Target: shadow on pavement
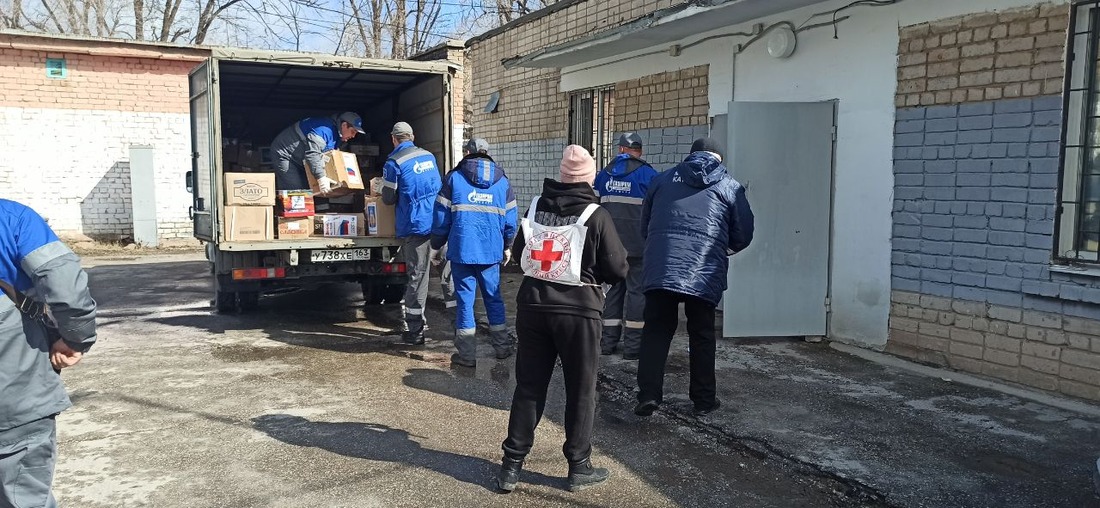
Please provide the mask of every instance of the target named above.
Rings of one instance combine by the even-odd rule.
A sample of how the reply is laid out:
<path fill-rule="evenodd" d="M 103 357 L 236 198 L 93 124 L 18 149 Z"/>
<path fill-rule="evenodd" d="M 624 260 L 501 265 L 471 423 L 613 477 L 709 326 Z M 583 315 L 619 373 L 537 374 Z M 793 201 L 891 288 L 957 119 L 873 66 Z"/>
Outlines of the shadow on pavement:
<path fill-rule="evenodd" d="M 378 424 L 353 422 L 315 422 L 302 417 L 283 414 L 268 414 L 251 419 L 255 428 L 282 442 L 293 445 L 318 448 L 337 454 L 366 460 L 399 463 L 431 470 L 462 482 L 480 486 L 495 492 L 496 488 L 491 483 L 500 465 L 483 459 L 423 447 L 406 431 Z M 561 489 L 565 488 L 565 481 L 534 472 L 524 471 L 524 482 Z"/>

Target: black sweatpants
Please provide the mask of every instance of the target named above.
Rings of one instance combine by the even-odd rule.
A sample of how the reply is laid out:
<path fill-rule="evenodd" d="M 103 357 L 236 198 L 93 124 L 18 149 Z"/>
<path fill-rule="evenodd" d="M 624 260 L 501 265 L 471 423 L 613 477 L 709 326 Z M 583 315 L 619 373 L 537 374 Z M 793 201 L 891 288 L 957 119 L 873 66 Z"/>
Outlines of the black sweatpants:
<path fill-rule="evenodd" d="M 507 457 L 522 458 L 529 453 L 534 441 L 534 432 L 544 412 L 548 388 L 557 358 L 561 358 L 566 390 L 565 424 L 566 438 L 562 451 L 569 463 L 578 463 L 590 458 L 593 423 L 595 416 L 597 371 L 599 363 L 601 320 L 569 315 L 545 313 L 521 309 L 516 314 L 516 329 L 518 340 L 515 369 L 516 387 L 511 408 L 507 437 L 502 447 Z"/>
<path fill-rule="evenodd" d="M 678 310 L 680 302 L 684 304 L 689 336 L 690 374 L 689 396 L 697 408 L 709 408 L 714 405 L 716 394 L 715 365 L 716 342 L 715 325 L 715 305 L 703 299 L 683 294 L 662 290 L 654 290 L 646 293 L 645 320 L 637 376 L 639 390 L 638 401 L 662 401 L 665 368 L 671 342 L 678 326 Z"/>

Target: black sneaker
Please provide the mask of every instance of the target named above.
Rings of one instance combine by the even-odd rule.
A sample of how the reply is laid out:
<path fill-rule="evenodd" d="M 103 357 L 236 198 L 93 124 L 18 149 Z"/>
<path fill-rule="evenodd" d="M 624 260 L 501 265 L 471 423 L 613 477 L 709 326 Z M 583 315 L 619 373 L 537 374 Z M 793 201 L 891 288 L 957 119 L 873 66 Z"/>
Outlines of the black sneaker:
<path fill-rule="evenodd" d="M 569 468 L 568 482 L 570 492 L 576 492 L 597 485 L 605 481 L 609 478 L 610 474 L 609 469 L 593 467 L 590 460 L 586 460 L 578 464 L 571 464 Z"/>
<path fill-rule="evenodd" d="M 502 460 L 502 466 L 496 477 L 496 484 L 499 489 L 506 493 L 512 492 L 516 487 L 519 482 L 519 477 L 523 464 L 523 459 L 513 459 L 505 456 Z"/>
<path fill-rule="evenodd" d="M 476 366 L 476 360 L 468 360 L 463 358 L 457 354 L 452 354 L 450 359 L 453 366 L 454 365 L 465 367 L 472 368 Z"/>
<path fill-rule="evenodd" d="M 511 347 L 501 348 L 495 349 L 495 357 L 499 360 L 507 359 L 513 355 L 513 351 Z"/>
<path fill-rule="evenodd" d="M 623 359 L 626 360 L 631 361 L 635 361 L 639 359 L 639 353 L 635 352 L 624 352 L 622 356 Z"/>
<path fill-rule="evenodd" d="M 719 399 L 715 399 L 713 405 L 707 406 L 695 406 L 694 410 L 694 414 L 699 417 L 706 416 L 712 413 L 721 407 L 721 403 Z"/>
<path fill-rule="evenodd" d="M 423 345 L 425 342 L 425 337 L 423 331 L 417 332 L 405 331 L 402 335 L 402 342 L 407 345 Z"/>
<path fill-rule="evenodd" d="M 659 403 L 654 400 L 645 400 L 647 401 L 642 401 L 637 404 L 634 409 L 634 413 L 638 416 L 645 417 L 651 416 L 659 407 Z"/>

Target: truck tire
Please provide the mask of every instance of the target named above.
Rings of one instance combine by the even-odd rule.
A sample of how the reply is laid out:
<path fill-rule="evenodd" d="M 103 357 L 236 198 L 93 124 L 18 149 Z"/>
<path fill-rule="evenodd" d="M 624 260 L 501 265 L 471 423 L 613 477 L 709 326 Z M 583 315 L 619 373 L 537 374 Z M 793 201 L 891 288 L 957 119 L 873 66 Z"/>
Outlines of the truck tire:
<path fill-rule="evenodd" d="M 215 295 L 215 307 L 217 312 L 224 314 L 233 312 L 237 310 L 237 292 L 216 290 Z"/>
<path fill-rule="evenodd" d="M 385 304 L 398 304 L 403 300 L 406 290 L 407 285 L 403 284 L 393 284 L 385 286 L 383 293 L 383 299 Z"/>
<path fill-rule="evenodd" d="M 239 304 L 240 310 L 243 312 L 254 311 L 259 305 L 259 299 L 260 293 L 257 291 L 238 292 Z"/>
<path fill-rule="evenodd" d="M 365 304 L 366 305 L 379 305 L 383 303 L 384 297 L 384 288 L 382 285 L 370 281 L 366 282 L 361 282 L 361 287 Z"/>

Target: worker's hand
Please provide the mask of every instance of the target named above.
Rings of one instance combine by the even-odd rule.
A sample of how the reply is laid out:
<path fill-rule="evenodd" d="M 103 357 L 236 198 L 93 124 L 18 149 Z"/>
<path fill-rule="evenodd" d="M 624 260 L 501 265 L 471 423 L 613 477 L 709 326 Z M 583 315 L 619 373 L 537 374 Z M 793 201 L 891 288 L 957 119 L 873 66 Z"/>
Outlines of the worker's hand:
<path fill-rule="evenodd" d="M 430 261 L 433 266 L 439 266 L 443 261 L 442 255 L 440 255 L 442 251 L 433 249 L 430 252 Z"/>
<path fill-rule="evenodd" d="M 52 344 L 49 358 L 54 369 L 58 370 L 76 365 L 82 358 L 82 353 L 76 351 L 71 348 L 62 340 L 57 340 Z"/>
<path fill-rule="evenodd" d="M 327 177 L 322 177 L 317 179 L 317 181 L 321 194 L 326 194 L 332 190 L 337 185 L 335 181 Z"/>
<path fill-rule="evenodd" d="M 506 248 L 503 252 L 503 260 L 501 264 L 502 266 L 507 265 L 511 262 L 512 258 L 512 254 L 511 250 Z"/>

